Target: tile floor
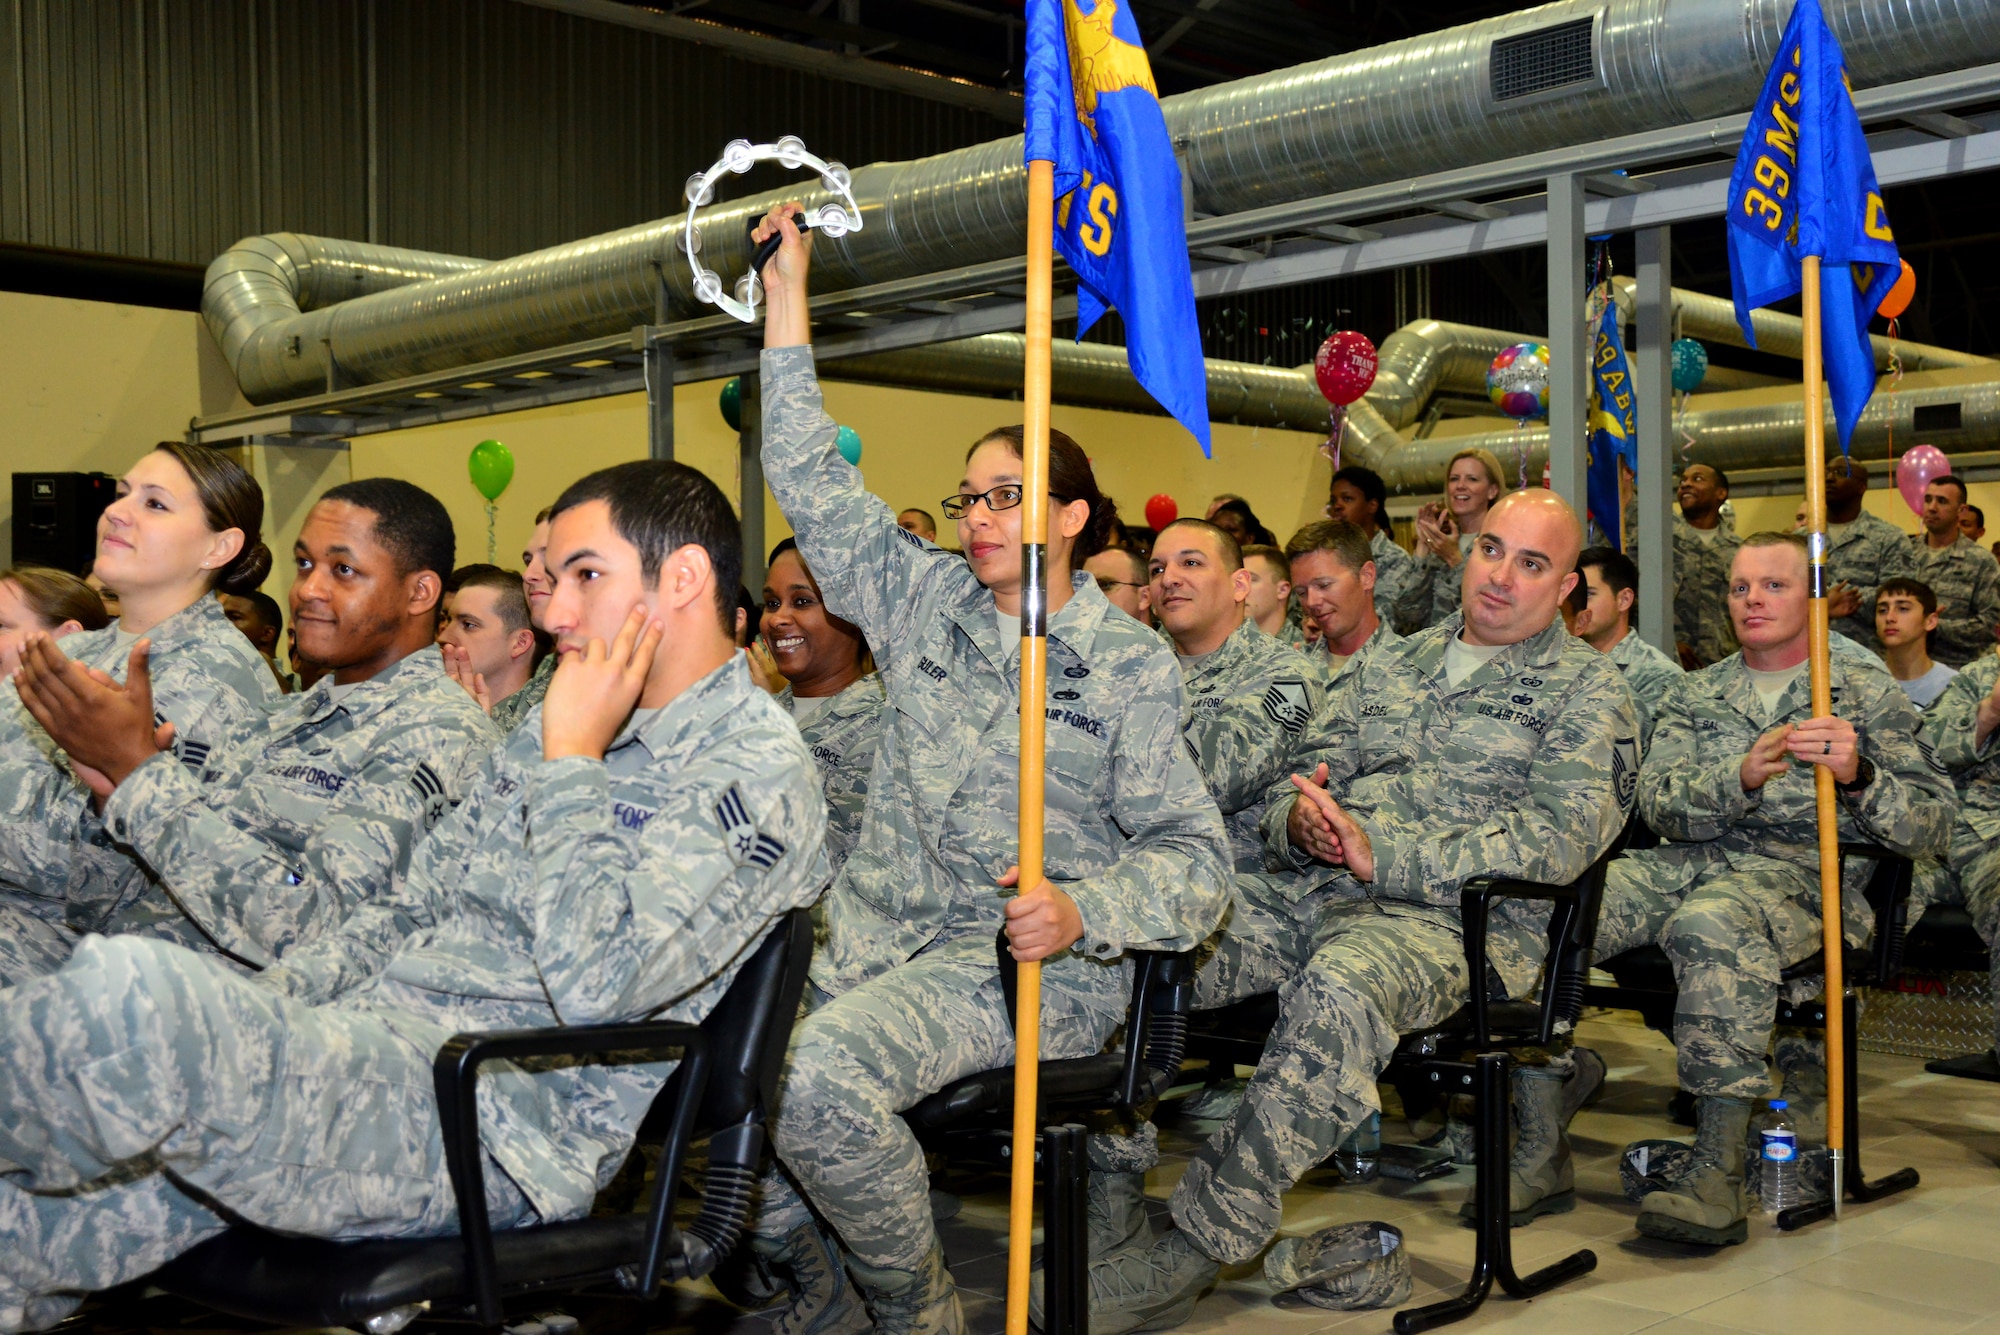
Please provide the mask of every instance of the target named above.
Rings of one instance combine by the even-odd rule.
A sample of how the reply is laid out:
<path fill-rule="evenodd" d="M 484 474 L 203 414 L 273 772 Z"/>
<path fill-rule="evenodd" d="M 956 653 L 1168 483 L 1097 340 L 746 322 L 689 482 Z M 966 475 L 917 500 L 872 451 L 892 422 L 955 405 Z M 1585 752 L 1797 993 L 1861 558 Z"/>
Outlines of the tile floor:
<path fill-rule="evenodd" d="M 1514 1232 L 1515 1261 L 1523 1273 L 1584 1246 L 1599 1257 L 1595 1272 L 1530 1303 L 1497 1297 L 1455 1331 L 1523 1330 L 1539 1335 L 1726 1335 L 1836 1335 L 1881 1331 L 1912 1335 L 2000 1335 L 2000 1085 L 1926 1075 L 1921 1060 L 1863 1053 L 1863 1158 L 1872 1176 L 1914 1165 L 1924 1179 L 1916 1190 L 1786 1236 L 1754 1217 L 1748 1244 L 1705 1254 L 1641 1240 L 1619 1188 L 1615 1158 L 1622 1145 L 1646 1136 L 1687 1137 L 1663 1113 L 1674 1084 L 1671 1046 L 1625 1014 L 1588 1019 L 1581 1037 L 1605 1056 L 1611 1070 L 1603 1101 L 1581 1113 L 1572 1129 L 1578 1163 L 1579 1208 Z M 1463 1171 L 1426 1184 L 1389 1183 L 1334 1189 L 1332 1173 L 1315 1173 L 1287 1198 L 1285 1230 L 1302 1233 L 1333 1222 L 1371 1218 L 1393 1222 L 1405 1232 L 1417 1284 L 1411 1306 L 1457 1292 L 1470 1265 L 1473 1239 L 1454 1214 L 1472 1175 Z M 996 1335 L 1003 1329 L 1005 1181 L 989 1177 L 954 1179 L 964 1207 L 942 1230 L 974 1335 Z M 1390 1330 L 1390 1312 L 1339 1313 L 1275 1303 L 1257 1265 L 1228 1270 L 1183 1331 L 1271 1331 L 1286 1335 Z M 588 1335 L 769 1335 L 770 1317 L 738 1313 L 704 1285 L 684 1285 L 650 1305 L 579 1302 L 570 1308 Z M 101 1331 L 219 1329 L 223 1323 L 157 1298 L 85 1311 L 75 1325 Z M 1147 1185 L 1158 1215 L 1194 1142 L 1184 1130 L 1163 1134 L 1164 1161 Z"/>

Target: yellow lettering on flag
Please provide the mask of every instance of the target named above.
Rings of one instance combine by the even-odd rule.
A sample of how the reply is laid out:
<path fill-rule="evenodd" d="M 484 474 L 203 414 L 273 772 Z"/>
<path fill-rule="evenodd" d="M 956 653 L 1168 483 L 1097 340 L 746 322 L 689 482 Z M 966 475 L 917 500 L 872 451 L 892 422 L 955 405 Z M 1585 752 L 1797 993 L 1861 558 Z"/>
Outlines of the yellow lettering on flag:
<path fill-rule="evenodd" d="M 1786 198 L 1789 193 L 1789 174 L 1768 155 L 1758 157 L 1753 167 L 1753 174 L 1761 185 L 1774 191 L 1779 198 Z"/>
<path fill-rule="evenodd" d="M 1080 224 L 1077 237 L 1090 253 L 1100 256 L 1107 254 L 1112 242 L 1112 218 L 1117 214 L 1118 204 L 1116 193 L 1109 184 L 1100 182 L 1091 190 L 1088 201 L 1089 218 L 1097 225 L 1093 228 L 1090 223 Z"/>
<path fill-rule="evenodd" d="M 1746 216 L 1758 218 L 1767 229 L 1774 232 L 1780 230 L 1784 220 L 1784 211 L 1781 205 L 1758 189 L 1752 188 L 1745 192 L 1743 206 Z"/>
<path fill-rule="evenodd" d="M 1871 192 L 1867 197 L 1866 212 L 1863 226 L 1865 234 L 1874 239 L 1893 242 L 1894 238 L 1888 219 L 1884 202 L 1879 194 Z"/>

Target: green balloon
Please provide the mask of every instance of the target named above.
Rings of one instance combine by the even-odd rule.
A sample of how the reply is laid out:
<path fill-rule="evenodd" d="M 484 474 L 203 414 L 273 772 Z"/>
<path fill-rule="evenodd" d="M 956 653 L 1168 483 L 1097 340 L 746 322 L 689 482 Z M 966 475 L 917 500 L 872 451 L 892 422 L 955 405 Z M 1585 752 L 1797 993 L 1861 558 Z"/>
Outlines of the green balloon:
<path fill-rule="evenodd" d="M 741 432 L 741 396 L 742 388 L 740 376 L 727 380 L 721 390 L 719 403 L 721 414 L 725 422 L 732 430 Z"/>
<path fill-rule="evenodd" d="M 489 502 L 497 500 L 510 484 L 514 471 L 514 460 L 509 450 L 499 440 L 484 440 L 473 448 L 468 459 L 468 470 L 470 478 L 476 488 Z"/>
<path fill-rule="evenodd" d="M 858 432 L 848 426 L 842 425 L 837 428 L 837 451 L 849 464 L 858 466 L 862 450 L 862 443 Z"/>

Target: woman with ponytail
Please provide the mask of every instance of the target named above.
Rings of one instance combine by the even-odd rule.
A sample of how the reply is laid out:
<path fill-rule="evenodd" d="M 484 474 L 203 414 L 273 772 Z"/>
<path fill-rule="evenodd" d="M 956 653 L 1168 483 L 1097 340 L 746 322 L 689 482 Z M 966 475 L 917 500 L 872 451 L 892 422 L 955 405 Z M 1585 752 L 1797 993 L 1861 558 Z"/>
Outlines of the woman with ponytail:
<path fill-rule="evenodd" d="M 173 728 L 172 746 L 183 762 L 198 770 L 210 749 L 262 717 L 266 704 L 280 698 L 276 681 L 251 642 L 229 621 L 215 593 L 253 591 L 270 572 L 273 557 L 260 538 L 265 498 L 254 478 L 228 457 L 205 446 L 163 441 L 138 461 L 120 481 L 117 496 L 100 518 L 94 573 L 119 595 L 119 618 L 102 628 L 63 637 L 58 650 L 75 662 L 124 682 L 136 644 L 145 640 L 155 716 Z M 74 773 L 10 685 L 0 688 L 0 934 L 0 983 L 7 982 L 12 954 L 40 973 L 67 956 L 78 932 L 98 929 L 118 905 L 93 902 L 87 838 L 95 824 L 86 785 L 92 775 Z M 67 898 L 58 901 L 13 887 L 62 883 L 55 870 L 72 867 Z"/>
<path fill-rule="evenodd" d="M 839 1237 L 823 1232 L 791 1190 L 769 1181 L 751 1253 L 765 1270 L 787 1275 L 793 1322 L 818 1328 L 963 1329 L 957 1298 L 937 1240 L 921 1149 L 898 1114 L 957 1078 L 1013 1061 L 1013 1030 L 995 954 L 996 933 L 1018 961 L 1043 961 L 1043 1052 L 1052 1059 L 1098 1052 L 1122 1021 L 1131 983 L 1127 951 L 1188 949 L 1212 933 L 1225 905 L 1229 856 L 1220 817 L 1180 737 L 1180 670 L 1162 638 L 1112 608 L 1081 564 L 1102 546 L 1116 516 L 1079 446 L 1052 430 L 1047 518 L 1047 696 L 1025 705 L 1047 713 L 1045 880 L 1017 885 L 1022 567 L 1022 428 L 999 427 L 971 444 L 958 490 L 942 506 L 955 523 L 964 560 L 896 526 L 895 513 L 839 454 L 815 375 L 807 316 L 808 247 L 785 208 L 767 217 L 756 239 L 782 232 L 782 246 L 764 272 L 767 296 L 763 382 L 765 475 L 834 614 L 855 624 L 875 651 L 887 698 L 860 836 L 825 898 L 827 936 L 812 965 L 821 1003 L 795 1030 L 773 1141 L 793 1180 Z"/>

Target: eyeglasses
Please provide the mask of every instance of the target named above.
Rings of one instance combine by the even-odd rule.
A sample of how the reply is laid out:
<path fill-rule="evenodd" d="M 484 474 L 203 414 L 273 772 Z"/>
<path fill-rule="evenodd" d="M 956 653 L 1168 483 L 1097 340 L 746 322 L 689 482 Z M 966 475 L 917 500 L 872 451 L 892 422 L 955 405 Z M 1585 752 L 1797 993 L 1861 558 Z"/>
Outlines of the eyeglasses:
<path fill-rule="evenodd" d="M 991 513 L 996 513 L 1019 507 L 1024 502 L 1024 488 L 1018 484 L 1005 484 L 981 493 L 957 495 L 943 499 L 939 504 L 947 517 L 955 520 L 964 517 L 976 502 L 984 502 Z M 1059 503 L 1067 503 L 1072 499 L 1051 492 L 1051 499 Z"/>
<path fill-rule="evenodd" d="M 1139 588 L 1148 588 L 1148 584 L 1120 580 L 1105 576 L 1097 576 L 1096 581 L 1099 590 L 1108 594 L 1111 590 L 1118 587 Z"/>
<path fill-rule="evenodd" d="M 1024 499 L 1024 488 L 1017 484 L 1005 484 L 981 493 L 956 495 L 946 498 L 939 503 L 946 516 L 955 520 L 964 517 L 975 503 L 984 502 L 991 513 L 996 513 L 1021 506 Z"/>

